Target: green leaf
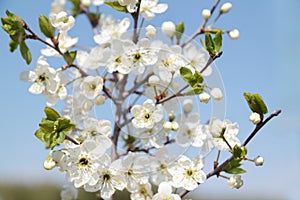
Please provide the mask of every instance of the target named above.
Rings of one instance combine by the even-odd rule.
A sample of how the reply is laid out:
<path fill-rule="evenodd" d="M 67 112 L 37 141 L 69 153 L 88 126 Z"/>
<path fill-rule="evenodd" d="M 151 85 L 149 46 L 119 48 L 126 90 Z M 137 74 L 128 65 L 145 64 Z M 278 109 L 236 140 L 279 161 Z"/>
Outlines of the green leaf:
<path fill-rule="evenodd" d="M 244 97 L 247 102 L 249 107 L 252 111 L 257 113 L 261 115 L 268 113 L 268 109 L 264 101 L 260 95 L 258 94 L 252 94 L 249 92 L 245 92 L 244 95 Z"/>
<path fill-rule="evenodd" d="M 39 18 L 39 26 L 42 33 L 48 38 L 53 38 L 55 33 L 55 26 L 54 28 L 50 21 L 46 16 L 42 15 L 40 15 Z"/>
<path fill-rule="evenodd" d="M 215 54 L 215 44 L 213 39 L 210 33 L 206 33 L 205 36 L 205 46 L 206 50 L 210 53 L 208 54 Z"/>
<path fill-rule="evenodd" d="M 237 145 L 235 145 L 233 149 L 233 156 L 236 158 L 242 158 L 246 156 L 247 152 L 247 151 L 246 147 L 241 147 Z"/>
<path fill-rule="evenodd" d="M 246 173 L 246 170 L 245 170 L 241 168 L 233 168 L 228 170 L 227 169 L 226 173 L 233 174 L 239 174 Z"/>
<path fill-rule="evenodd" d="M 40 124 L 39 125 L 41 130 L 46 133 L 50 133 L 56 130 L 54 130 L 55 125 L 54 121 L 51 121 L 44 118 Z"/>
<path fill-rule="evenodd" d="M 39 129 L 35 132 L 35 136 L 43 142 L 45 142 L 44 138 L 45 132 L 44 132 L 40 129 Z"/>
<path fill-rule="evenodd" d="M 128 12 L 127 7 L 125 6 L 120 5 L 118 1 L 108 1 L 110 2 L 105 2 L 106 5 L 116 10 L 116 11 L 123 12 Z"/>
<path fill-rule="evenodd" d="M 199 85 L 198 84 L 194 85 L 194 87 L 190 90 L 189 90 L 183 94 L 188 95 L 190 95 L 188 96 L 200 94 L 203 90 L 204 87 L 203 84 Z"/>
<path fill-rule="evenodd" d="M 184 22 L 182 22 L 176 25 L 176 29 L 174 30 L 176 30 L 175 35 L 178 42 L 179 42 L 182 36 L 182 35 L 184 32 L 185 27 L 184 26 Z"/>
<path fill-rule="evenodd" d="M 26 41 L 22 41 L 21 43 L 20 41 L 20 51 L 23 58 L 26 62 L 28 64 L 30 64 L 32 60 L 32 56 L 30 51 L 25 42 Z"/>
<path fill-rule="evenodd" d="M 14 52 L 17 48 L 19 44 L 20 43 L 15 42 L 14 40 L 10 40 L 9 44 L 10 50 L 10 52 Z"/>
<path fill-rule="evenodd" d="M 75 18 L 79 13 L 80 15 L 80 4 L 81 4 L 80 0 L 68 0 L 73 4 L 72 10 L 72 14 Z"/>
<path fill-rule="evenodd" d="M 218 32 L 217 32 L 213 40 L 215 45 L 215 49 L 213 49 L 217 52 L 216 53 L 220 52 L 222 45 L 222 32 L 220 31 Z"/>
<path fill-rule="evenodd" d="M 66 64 L 70 64 L 69 65 L 73 63 L 76 57 L 77 51 L 74 51 L 70 52 L 68 51 L 63 54 L 64 60 L 68 63 Z"/>
<path fill-rule="evenodd" d="M 75 125 L 71 123 L 69 119 L 65 118 L 58 118 L 57 122 L 56 120 L 57 124 L 57 132 L 64 131 L 66 132 L 71 130 L 75 128 Z"/>
<path fill-rule="evenodd" d="M 50 107 L 45 107 L 44 109 L 45 115 L 46 113 L 47 120 L 54 121 L 56 121 L 59 117 L 60 119 L 60 116 L 58 112 L 52 108 Z"/>
<path fill-rule="evenodd" d="M 190 81 L 191 83 L 194 79 L 194 76 L 192 72 L 189 68 L 183 67 L 181 67 L 180 70 L 181 77 L 183 78 L 185 82 L 189 83 L 191 86 Z"/>
<path fill-rule="evenodd" d="M 203 77 L 200 72 L 196 70 L 194 74 L 194 76 L 196 80 L 197 83 L 203 83 L 204 80 Z"/>

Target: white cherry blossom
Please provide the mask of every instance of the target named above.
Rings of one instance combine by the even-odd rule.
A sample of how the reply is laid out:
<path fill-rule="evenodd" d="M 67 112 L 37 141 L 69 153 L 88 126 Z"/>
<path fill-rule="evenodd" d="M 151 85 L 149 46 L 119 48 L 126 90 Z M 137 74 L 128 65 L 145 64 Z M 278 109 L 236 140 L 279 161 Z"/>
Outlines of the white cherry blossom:
<path fill-rule="evenodd" d="M 57 14 L 53 13 L 50 16 L 50 21 L 54 27 L 59 29 L 61 33 L 69 30 L 74 26 L 75 22 L 75 20 L 73 16 L 68 16 L 67 12 L 63 11 L 62 11 L 58 13 Z"/>
<path fill-rule="evenodd" d="M 80 88 L 82 93 L 85 97 L 89 99 L 93 99 L 102 91 L 103 85 L 103 81 L 102 77 L 98 76 L 86 76 L 80 85 Z"/>
<path fill-rule="evenodd" d="M 158 188 L 158 193 L 153 196 L 152 200 L 181 200 L 180 196 L 177 194 L 173 194 L 172 191 L 172 187 L 170 183 L 166 182 L 161 182 Z"/>
<path fill-rule="evenodd" d="M 147 20 L 150 20 L 155 17 L 155 14 L 162 13 L 166 11 L 168 7 L 168 5 L 163 3 L 162 4 L 158 4 L 158 0 L 143 0 L 142 2 L 141 0 L 140 11 L 141 16 Z"/>

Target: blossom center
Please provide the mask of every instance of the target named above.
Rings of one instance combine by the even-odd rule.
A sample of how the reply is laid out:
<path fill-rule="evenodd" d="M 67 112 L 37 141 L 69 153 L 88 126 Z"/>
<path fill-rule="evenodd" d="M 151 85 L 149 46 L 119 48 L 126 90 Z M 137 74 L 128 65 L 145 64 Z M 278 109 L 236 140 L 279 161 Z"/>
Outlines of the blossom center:
<path fill-rule="evenodd" d="M 194 170 L 190 169 L 187 169 L 185 172 L 185 176 L 188 177 L 193 177 L 194 173 Z"/>
<path fill-rule="evenodd" d="M 84 167 L 88 166 L 89 162 L 89 160 L 87 158 L 83 157 L 81 159 L 80 157 L 78 164 L 83 167 Z"/>

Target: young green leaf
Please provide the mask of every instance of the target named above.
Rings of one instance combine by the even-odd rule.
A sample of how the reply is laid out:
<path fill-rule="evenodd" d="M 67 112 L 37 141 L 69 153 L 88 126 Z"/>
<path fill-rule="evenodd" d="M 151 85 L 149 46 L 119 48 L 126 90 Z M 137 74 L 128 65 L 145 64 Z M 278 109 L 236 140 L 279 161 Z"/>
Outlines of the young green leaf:
<path fill-rule="evenodd" d="M 205 47 L 207 51 L 208 51 L 210 55 L 214 55 L 215 53 L 215 44 L 213 39 L 210 33 L 206 33 L 205 36 Z"/>
<path fill-rule="evenodd" d="M 230 169 L 224 172 L 231 174 L 240 174 L 248 172 L 247 171 L 241 168 L 234 168 Z"/>
<path fill-rule="evenodd" d="M 128 12 L 127 7 L 125 6 L 120 5 L 118 1 L 109 1 L 104 3 L 106 4 L 106 5 L 116 10 L 116 11 L 123 12 Z"/>
<path fill-rule="evenodd" d="M 218 31 L 215 36 L 213 40 L 213 41 L 215 45 L 215 49 L 213 49 L 217 52 L 216 53 L 220 52 L 222 45 L 222 32 L 220 31 Z"/>
<path fill-rule="evenodd" d="M 30 64 L 32 60 L 32 56 L 30 51 L 25 42 L 26 41 L 22 41 L 21 43 L 20 41 L 20 51 L 23 58 L 26 62 L 28 64 Z"/>
<path fill-rule="evenodd" d="M 247 155 L 247 151 L 246 147 L 241 147 L 237 145 L 235 145 L 233 149 L 233 156 L 236 158 L 241 158 L 245 157 L 246 153 Z"/>
<path fill-rule="evenodd" d="M 55 29 L 48 18 L 45 16 L 44 15 L 40 15 L 39 18 L 39 26 L 42 33 L 48 38 L 53 38 L 55 33 Z"/>
<path fill-rule="evenodd" d="M 59 117 L 60 119 L 60 116 L 58 112 L 52 108 L 50 107 L 45 107 L 44 109 L 45 115 L 46 113 L 47 120 L 54 121 L 56 121 Z"/>
<path fill-rule="evenodd" d="M 70 64 L 69 65 L 73 63 L 76 57 L 77 51 L 74 51 L 70 52 L 68 51 L 64 53 L 63 56 L 64 60 L 68 63 L 66 64 Z"/>
<path fill-rule="evenodd" d="M 179 42 L 181 38 L 183 33 L 184 33 L 184 22 L 180 22 L 182 23 L 177 24 L 175 30 L 176 30 L 175 35 L 178 42 Z"/>
<path fill-rule="evenodd" d="M 252 111 L 257 113 L 261 115 L 268 113 L 268 110 L 266 105 L 264 101 L 260 95 L 258 94 L 252 94 L 249 92 L 245 92 L 244 95 L 244 97 L 247 102 L 249 107 Z"/>
<path fill-rule="evenodd" d="M 14 52 L 17 48 L 19 44 L 20 43 L 15 42 L 14 40 L 10 40 L 9 44 L 10 50 L 10 52 Z"/>

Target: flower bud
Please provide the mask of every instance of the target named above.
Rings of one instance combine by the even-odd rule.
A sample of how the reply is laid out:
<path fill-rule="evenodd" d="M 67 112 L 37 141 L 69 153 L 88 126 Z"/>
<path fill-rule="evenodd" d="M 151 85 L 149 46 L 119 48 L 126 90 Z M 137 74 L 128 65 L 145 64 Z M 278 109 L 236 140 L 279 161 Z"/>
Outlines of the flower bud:
<path fill-rule="evenodd" d="M 253 124 L 258 124 L 261 120 L 260 114 L 259 114 L 255 112 L 254 112 L 250 114 L 249 119 Z"/>
<path fill-rule="evenodd" d="M 204 92 L 199 95 L 200 101 L 200 102 L 207 103 L 208 103 L 210 99 L 210 95 L 206 92 Z"/>
<path fill-rule="evenodd" d="M 83 108 L 85 111 L 90 111 L 91 110 L 93 106 L 93 102 L 89 100 L 88 99 L 85 103 L 84 101 Z"/>
<path fill-rule="evenodd" d="M 211 16 L 211 11 L 208 9 L 203 9 L 202 12 L 202 17 L 206 20 L 208 20 Z"/>
<path fill-rule="evenodd" d="M 151 38 L 155 37 L 156 35 L 156 31 L 157 31 L 155 27 L 151 25 L 149 25 L 145 28 L 146 32 L 146 37 Z"/>
<path fill-rule="evenodd" d="M 105 97 L 103 95 L 99 95 L 95 98 L 95 102 L 93 102 L 97 105 L 103 105 L 105 102 Z"/>
<path fill-rule="evenodd" d="M 169 116 L 169 121 L 171 122 L 175 119 L 175 115 L 172 113 L 170 113 Z"/>
<path fill-rule="evenodd" d="M 240 175 L 233 175 L 228 181 L 229 186 L 230 188 L 234 188 L 239 189 L 243 184 L 243 180 L 242 180 Z"/>
<path fill-rule="evenodd" d="M 167 121 L 167 122 L 164 123 L 163 128 L 167 131 L 173 130 L 172 129 L 172 122 Z"/>
<path fill-rule="evenodd" d="M 220 13 L 223 14 L 224 14 L 230 11 L 232 7 L 232 4 L 229 2 L 227 2 L 223 4 L 220 9 Z"/>
<path fill-rule="evenodd" d="M 216 100 L 220 100 L 224 97 L 223 96 L 222 92 L 220 88 L 212 88 L 211 92 L 210 93 L 212 97 Z"/>
<path fill-rule="evenodd" d="M 51 151 L 48 157 L 47 157 L 43 164 L 43 165 L 46 170 L 50 170 L 54 168 L 56 164 L 52 157 L 52 153 Z"/>
<path fill-rule="evenodd" d="M 255 165 L 258 166 L 262 166 L 264 162 L 264 158 L 260 156 L 257 156 L 254 160 Z"/>
<path fill-rule="evenodd" d="M 173 37 L 175 33 L 176 27 L 174 23 L 170 21 L 165 21 L 167 22 L 163 22 L 162 27 L 162 32 L 167 36 L 170 38 L 172 38 Z"/>
<path fill-rule="evenodd" d="M 90 8 L 91 0 L 81 0 L 81 2 L 84 6 L 88 8 L 89 6 Z"/>
<path fill-rule="evenodd" d="M 231 39 L 238 39 L 239 37 L 239 31 L 236 29 L 232 29 L 234 30 L 231 30 L 228 34 Z"/>
<path fill-rule="evenodd" d="M 153 75 L 149 77 L 148 82 L 151 86 L 157 86 L 155 85 L 159 84 L 160 80 L 158 76 L 154 75 Z"/>
<path fill-rule="evenodd" d="M 185 99 L 183 102 L 182 106 L 185 113 L 190 113 L 191 112 L 193 108 L 193 104 L 192 99 Z"/>
<path fill-rule="evenodd" d="M 173 131 L 177 131 L 179 128 L 179 124 L 176 122 L 171 122 L 172 124 L 172 129 Z"/>

